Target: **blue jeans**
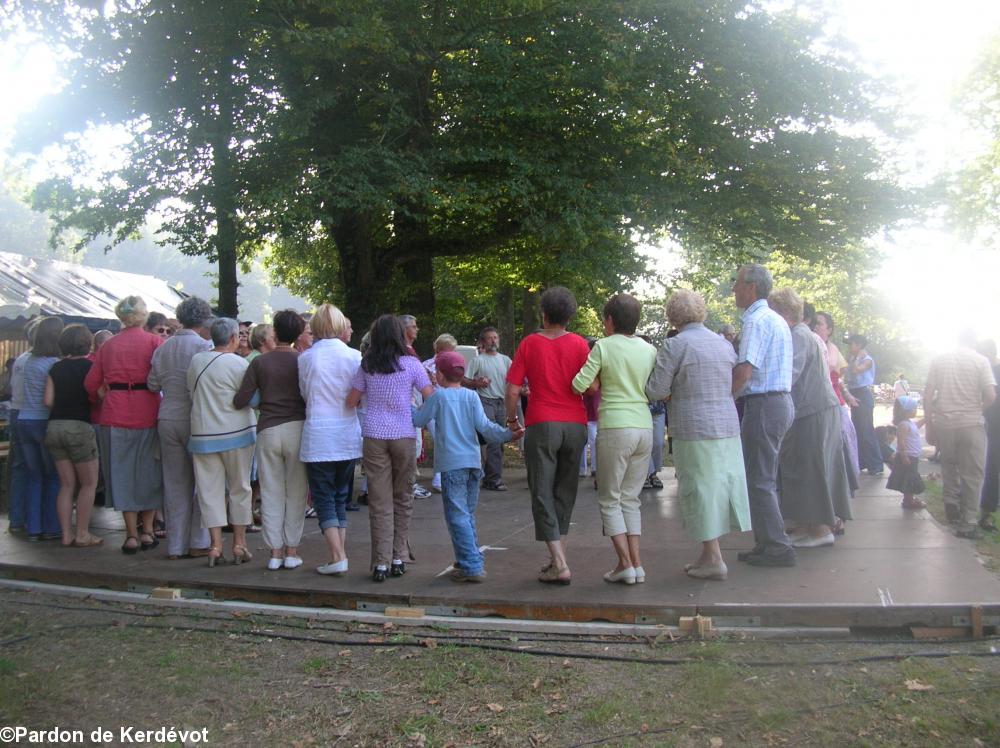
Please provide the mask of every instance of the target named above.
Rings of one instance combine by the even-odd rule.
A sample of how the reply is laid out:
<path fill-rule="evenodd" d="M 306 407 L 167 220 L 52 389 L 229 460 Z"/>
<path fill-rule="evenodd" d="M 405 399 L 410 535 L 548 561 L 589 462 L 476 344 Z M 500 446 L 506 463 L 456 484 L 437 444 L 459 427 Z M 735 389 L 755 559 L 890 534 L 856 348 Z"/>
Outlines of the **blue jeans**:
<path fill-rule="evenodd" d="M 475 468 L 463 468 L 442 472 L 442 497 L 445 517 L 455 554 L 457 568 L 470 575 L 482 574 L 484 561 L 483 556 L 479 549 L 475 515 L 483 471 Z"/>
<path fill-rule="evenodd" d="M 18 421 L 18 432 L 22 440 L 22 447 L 26 467 L 25 500 L 25 524 L 28 533 L 32 535 L 61 533 L 56 507 L 56 501 L 60 486 L 59 478 L 49 452 L 44 443 L 48 420 L 32 420 Z"/>
<path fill-rule="evenodd" d="M 653 432 L 652 450 L 647 474 L 652 475 L 659 472 L 663 467 L 663 454 L 665 439 L 665 429 L 666 413 L 652 414 Z"/>
<path fill-rule="evenodd" d="M 10 450 L 9 463 L 10 477 L 8 502 L 9 506 L 9 525 L 13 528 L 24 528 L 26 520 L 26 495 L 28 474 L 24 456 L 23 437 L 19 428 L 18 411 L 12 410 L 9 416 Z"/>
<path fill-rule="evenodd" d="M 353 490 L 353 481 L 356 459 L 340 461 L 312 462 L 306 463 L 308 482 L 321 531 L 330 527 L 347 528 L 347 514 L 346 507 Z"/>

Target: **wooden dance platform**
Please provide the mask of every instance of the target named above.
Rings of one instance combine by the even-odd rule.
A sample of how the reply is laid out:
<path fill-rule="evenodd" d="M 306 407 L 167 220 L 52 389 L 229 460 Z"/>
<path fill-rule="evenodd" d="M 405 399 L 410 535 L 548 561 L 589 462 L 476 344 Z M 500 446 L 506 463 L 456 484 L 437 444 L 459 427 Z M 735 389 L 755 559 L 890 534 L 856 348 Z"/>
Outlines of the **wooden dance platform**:
<path fill-rule="evenodd" d="M 306 563 L 297 570 L 266 571 L 267 552 L 260 534 L 249 535 L 252 563 L 208 568 L 204 559 L 168 561 L 164 542 L 154 550 L 127 557 L 118 550 L 125 536 L 118 513 L 97 509 L 92 525 L 107 541 L 98 549 L 62 549 L 56 541 L 34 543 L 0 533 L 0 577 L 114 590 L 147 591 L 155 587 L 178 587 L 186 597 L 383 612 L 392 607 L 412 616 L 497 617 L 551 621 L 676 625 L 682 616 L 711 616 L 716 627 L 954 627 L 980 621 L 987 628 L 1000 626 L 1000 580 L 979 562 L 972 542 L 957 539 L 926 512 L 899 509 L 900 495 L 884 489 L 884 478 L 862 476 L 862 488 L 853 502 L 854 519 L 834 547 L 800 550 L 797 568 L 754 568 L 737 561 L 737 551 L 752 547 L 751 534 L 732 534 L 722 543 L 730 576 L 726 582 L 698 581 L 684 575 L 683 564 L 696 559 L 700 546 L 687 537 L 681 525 L 672 468 L 661 472 L 665 488 L 643 491 L 643 561 L 647 583 L 631 586 L 604 583 L 601 575 L 615 564 L 609 540 L 603 538 L 592 480 L 582 478 L 567 552 L 574 579 L 566 588 L 543 585 L 535 579 L 547 555 L 541 543 L 535 542 L 525 472 L 509 469 L 505 476 L 510 491 L 482 493 L 478 513 L 479 538 L 484 547 L 488 580 L 482 584 L 456 584 L 447 577 L 452 553 L 438 495 L 415 502 L 410 542 L 417 562 L 408 564 L 406 576 L 375 584 L 368 575 L 369 531 L 366 508 L 349 514 L 348 545 L 351 572 L 343 579 L 318 575 L 314 567 L 329 560 L 315 520 L 307 520 L 301 555 Z M 230 552 L 232 536 L 225 536 L 226 554 Z"/>

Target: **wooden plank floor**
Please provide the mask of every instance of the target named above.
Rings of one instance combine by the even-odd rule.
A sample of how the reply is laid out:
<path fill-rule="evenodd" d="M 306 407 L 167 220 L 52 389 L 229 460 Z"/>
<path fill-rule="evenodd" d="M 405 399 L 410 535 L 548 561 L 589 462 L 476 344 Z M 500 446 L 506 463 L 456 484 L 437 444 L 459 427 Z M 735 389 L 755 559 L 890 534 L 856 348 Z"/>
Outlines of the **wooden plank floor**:
<path fill-rule="evenodd" d="M 268 554 L 260 534 L 249 536 L 254 559 L 248 565 L 208 568 L 204 559 L 167 561 L 165 546 L 129 557 L 118 551 L 125 535 L 118 513 L 98 509 L 92 525 L 107 542 L 99 549 L 62 549 L 56 541 L 30 543 L 5 533 L 0 534 L 0 576 L 115 589 L 141 589 L 162 585 L 180 587 L 188 594 L 261 602 L 375 610 L 391 605 L 423 607 L 427 613 L 508 617 L 549 620 L 675 623 L 680 616 L 702 613 L 767 625 L 848 626 L 950 625 L 956 616 L 969 615 L 970 605 L 981 604 L 987 617 L 1000 615 L 1000 581 L 980 564 L 970 541 L 959 540 L 925 513 L 900 510 L 899 495 L 884 489 L 884 478 L 862 476 L 862 489 L 853 502 L 854 519 L 834 547 L 800 550 L 798 566 L 788 569 L 755 569 L 737 561 L 736 552 L 753 546 L 750 533 L 729 535 L 722 543 L 730 572 L 726 582 L 697 581 L 683 574 L 683 564 L 696 558 L 699 546 L 686 536 L 681 524 L 672 469 L 663 470 L 664 490 L 643 492 L 643 562 L 648 582 L 632 586 L 606 584 L 601 575 L 615 564 L 609 541 L 602 536 L 593 482 L 582 478 L 568 549 L 574 583 L 566 588 L 541 585 L 535 577 L 547 554 L 534 537 L 525 472 L 508 471 L 506 493 L 482 492 L 477 520 L 489 578 L 484 584 L 454 584 L 446 574 L 453 557 L 438 495 L 415 503 L 410 542 L 417 558 L 404 577 L 377 584 L 368 577 L 369 533 L 366 508 L 349 515 L 348 550 L 352 571 L 344 578 L 320 576 L 314 567 L 329 560 L 315 520 L 307 520 L 301 554 L 306 564 L 296 570 L 271 572 L 264 568 Z"/>

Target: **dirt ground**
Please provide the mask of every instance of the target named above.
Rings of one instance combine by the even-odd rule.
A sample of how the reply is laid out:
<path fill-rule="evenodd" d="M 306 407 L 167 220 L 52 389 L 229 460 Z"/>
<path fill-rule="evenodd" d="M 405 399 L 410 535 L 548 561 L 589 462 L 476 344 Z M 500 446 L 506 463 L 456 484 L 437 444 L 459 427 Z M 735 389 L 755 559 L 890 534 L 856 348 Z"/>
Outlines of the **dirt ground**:
<path fill-rule="evenodd" d="M 1000 745 L 1000 723 L 995 705 L 1000 691 L 1000 664 L 991 639 L 974 642 L 911 642 L 903 638 L 845 642 L 802 640 L 776 642 L 741 639 L 702 642 L 656 638 L 590 638 L 402 628 L 200 610 L 188 613 L 151 605 L 119 604 L 0 589 L 0 725 L 44 729 L 111 729 L 120 745 L 120 727 L 207 730 L 207 745 L 479 746 L 625 746 Z"/>

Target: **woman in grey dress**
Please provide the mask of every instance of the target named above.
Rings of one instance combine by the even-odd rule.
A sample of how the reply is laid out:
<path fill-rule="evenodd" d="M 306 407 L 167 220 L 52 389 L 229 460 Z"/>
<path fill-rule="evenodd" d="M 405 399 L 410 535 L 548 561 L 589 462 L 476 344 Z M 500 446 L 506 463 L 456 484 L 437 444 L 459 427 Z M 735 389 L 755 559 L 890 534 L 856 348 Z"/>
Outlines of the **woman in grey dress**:
<path fill-rule="evenodd" d="M 825 349 L 802 320 L 803 301 L 792 289 L 781 289 L 769 295 L 768 304 L 786 320 L 791 328 L 793 347 L 792 397 L 795 411 L 793 424 L 783 439 L 779 456 L 779 491 L 781 512 L 794 547 L 805 548 L 833 545 L 837 518 L 850 519 L 849 497 L 850 493 L 842 443 L 840 406 L 831 384 Z"/>

